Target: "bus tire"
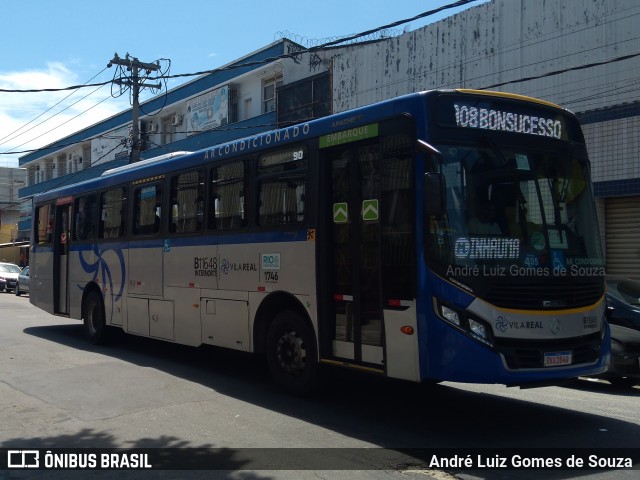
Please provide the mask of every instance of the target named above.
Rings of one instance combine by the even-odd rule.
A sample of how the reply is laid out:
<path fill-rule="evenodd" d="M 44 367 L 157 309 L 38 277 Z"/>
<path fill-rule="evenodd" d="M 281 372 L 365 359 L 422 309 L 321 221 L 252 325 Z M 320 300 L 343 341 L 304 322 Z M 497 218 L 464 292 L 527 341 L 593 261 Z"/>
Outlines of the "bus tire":
<path fill-rule="evenodd" d="M 279 385 L 290 394 L 301 396 L 313 393 L 318 381 L 318 362 L 317 349 L 314 332 L 308 322 L 297 313 L 290 311 L 283 311 L 276 316 L 269 327 L 266 340 L 266 355 L 270 373 Z"/>
<path fill-rule="evenodd" d="M 83 306 L 83 325 L 85 338 L 91 343 L 96 345 L 105 343 L 107 336 L 107 327 L 105 321 L 105 316 L 103 304 L 101 296 L 96 290 L 92 290 L 85 298 Z"/>

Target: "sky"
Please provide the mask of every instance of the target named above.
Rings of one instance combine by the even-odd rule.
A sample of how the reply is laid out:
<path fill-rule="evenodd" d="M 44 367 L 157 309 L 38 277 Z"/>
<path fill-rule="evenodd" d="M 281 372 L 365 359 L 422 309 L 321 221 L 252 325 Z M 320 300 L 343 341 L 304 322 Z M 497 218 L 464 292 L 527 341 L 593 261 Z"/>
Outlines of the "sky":
<path fill-rule="evenodd" d="M 106 68 L 115 53 L 124 58 L 127 53 L 143 62 L 170 59 L 170 75 L 193 73 L 220 67 L 285 37 L 304 45 L 309 41 L 311 45 L 325 42 L 337 37 L 363 32 L 397 21 L 407 19 L 441 6 L 452 4 L 455 0 L 324 0 L 312 2 L 285 0 L 258 1 L 254 0 L 134 0 L 56 0 L 3 0 L 0 22 L 2 45 L 0 49 L 0 89 L 30 89 L 61 88 L 88 83 L 107 82 L 113 78 L 116 67 Z M 113 98 L 110 85 L 59 92 L 23 93 L 0 92 L 0 166 L 18 167 L 18 158 L 30 150 L 40 148 L 129 108 L 129 95 Z M 412 30 L 488 1 L 476 0 L 466 5 L 396 27 L 392 33 L 399 34 L 406 28 Z M 169 80 L 168 87 L 174 88 L 196 77 Z"/>

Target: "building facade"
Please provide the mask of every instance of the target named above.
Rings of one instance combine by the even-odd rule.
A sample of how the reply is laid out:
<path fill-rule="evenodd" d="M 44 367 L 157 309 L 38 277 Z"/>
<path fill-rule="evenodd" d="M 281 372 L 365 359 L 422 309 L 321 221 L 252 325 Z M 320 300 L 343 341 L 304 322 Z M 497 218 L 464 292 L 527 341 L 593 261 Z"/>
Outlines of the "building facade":
<path fill-rule="evenodd" d="M 26 265 L 27 259 L 20 256 L 27 254 L 27 249 L 23 247 L 30 236 L 21 235 L 18 226 L 21 219 L 21 201 L 19 197 L 19 189 L 26 185 L 26 170 L 20 168 L 0 167 L 0 261 Z"/>

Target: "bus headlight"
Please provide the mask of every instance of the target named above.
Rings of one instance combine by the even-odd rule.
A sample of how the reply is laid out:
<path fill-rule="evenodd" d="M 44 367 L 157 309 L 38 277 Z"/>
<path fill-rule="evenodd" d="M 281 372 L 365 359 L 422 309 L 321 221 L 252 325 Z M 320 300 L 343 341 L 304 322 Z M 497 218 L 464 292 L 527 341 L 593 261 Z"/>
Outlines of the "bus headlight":
<path fill-rule="evenodd" d="M 457 326 L 461 326 L 460 319 L 458 313 L 454 310 L 444 305 L 440 305 L 442 318 Z"/>
<path fill-rule="evenodd" d="M 469 317 L 469 329 L 472 335 L 482 341 L 491 345 L 492 345 L 491 341 L 491 337 L 485 324 L 475 320 Z"/>
<path fill-rule="evenodd" d="M 475 340 L 480 342 L 490 347 L 494 347 L 494 339 L 493 332 L 489 324 L 478 318 L 463 310 L 459 310 L 452 306 L 448 306 L 439 301 L 437 298 L 433 297 L 434 311 L 439 318 L 453 325 Z"/>

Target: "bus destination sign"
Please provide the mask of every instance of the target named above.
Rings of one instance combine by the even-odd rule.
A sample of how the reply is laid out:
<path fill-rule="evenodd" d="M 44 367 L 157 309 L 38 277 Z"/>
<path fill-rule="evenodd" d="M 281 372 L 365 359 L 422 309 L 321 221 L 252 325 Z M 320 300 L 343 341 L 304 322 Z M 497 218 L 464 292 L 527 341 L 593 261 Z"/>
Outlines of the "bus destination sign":
<path fill-rule="evenodd" d="M 560 110 L 555 111 L 551 108 L 542 108 L 538 109 L 531 105 L 523 106 L 515 102 L 502 101 L 454 96 L 442 96 L 436 110 L 441 124 L 451 127 L 499 132 L 516 133 L 548 138 L 566 140 L 573 136 L 567 125 L 567 116 Z"/>
<path fill-rule="evenodd" d="M 561 120 L 535 114 L 517 113 L 513 111 L 481 107 L 459 103 L 454 103 L 456 126 L 463 128 L 476 128 L 486 130 L 492 130 L 543 136 L 562 139 L 563 135 L 563 125 Z"/>

